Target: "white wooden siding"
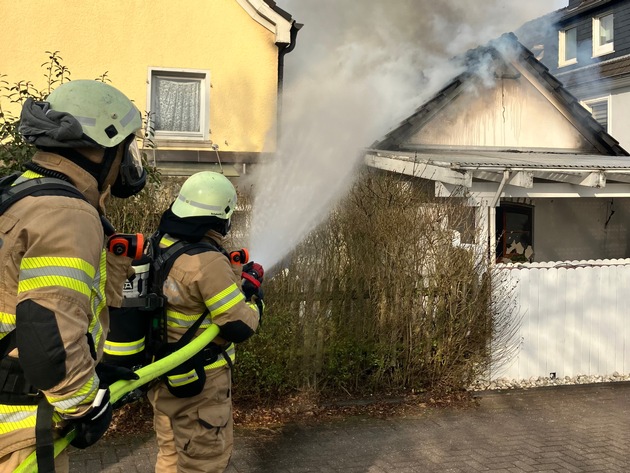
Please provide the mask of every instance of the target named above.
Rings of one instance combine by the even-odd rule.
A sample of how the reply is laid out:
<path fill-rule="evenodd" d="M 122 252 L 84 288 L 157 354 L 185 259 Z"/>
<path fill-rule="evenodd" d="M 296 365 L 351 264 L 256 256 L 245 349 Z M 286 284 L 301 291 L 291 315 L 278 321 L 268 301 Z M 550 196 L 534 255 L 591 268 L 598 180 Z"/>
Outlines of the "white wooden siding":
<path fill-rule="evenodd" d="M 606 260 L 524 264 L 519 266 L 511 265 L 497 265 L 498 274 L 503 282 L 496 290 L 497 297 L 514 297 L 518 313 L 513 317 L 521 317 L 520 326 L 513 342 L 519 346 L 512 359 L 500 366 L 496 364 L 490 375 L 491 379 L 505 378 L 517 380 L 550 376 L 552 372 L 558 377 L 585 375 L 609 375 L 615 372 L 628 373 L 630 369 L 630 259 L 617 260 Z"/>

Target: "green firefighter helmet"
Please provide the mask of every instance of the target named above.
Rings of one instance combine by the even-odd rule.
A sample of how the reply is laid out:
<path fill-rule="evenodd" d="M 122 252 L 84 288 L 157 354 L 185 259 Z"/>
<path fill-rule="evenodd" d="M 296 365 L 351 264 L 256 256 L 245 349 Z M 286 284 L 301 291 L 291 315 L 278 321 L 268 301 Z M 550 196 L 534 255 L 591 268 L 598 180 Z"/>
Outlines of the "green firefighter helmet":
<path fill-rule="evenodd" d="M 83 129 L 83 133 L 96 143 L 107 148 L 115 147 L 142 127 L 142 120 L 140 112 L 130 99 L 117 89 L 100 81 L 92 80 L 75 80 L 63 84 L 56 88 L 46 99 L 52 110 L 66 112 L 70 114 L 79 121 Z"/>
<path fill-rule="evenodd" d="M 177 216 L 183 218 L 191 217 L 210 216 L 226 220 L 230 219 L 236 205 L 237 199 L 236 191 L 232 183 L 223 174 L 207 171 L 203 171 L 192 175 L 185 181 L 181 188 L 178 196 L 172 206 L 171 210 Z"/>

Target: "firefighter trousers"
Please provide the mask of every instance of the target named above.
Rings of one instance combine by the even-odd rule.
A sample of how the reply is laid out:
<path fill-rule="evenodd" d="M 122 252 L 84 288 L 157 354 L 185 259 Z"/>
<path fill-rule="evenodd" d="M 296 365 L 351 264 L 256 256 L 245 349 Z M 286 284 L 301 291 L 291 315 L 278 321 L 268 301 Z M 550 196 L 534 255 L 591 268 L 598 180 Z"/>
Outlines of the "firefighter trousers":
<path fill-rule="evenodd" d="M 172 395 L 162 382 L 149 391 L 148 396 L 154 411 L 154 424 L 158 446 L 158 452 L 155 473 L 222 473 L 227 468 L 233 448 L 233 426 L 231 392 L 231 375 L 228 366 L 206 371 L 207 377 L 202 393 L 188 398 L 179 398 Z"/>

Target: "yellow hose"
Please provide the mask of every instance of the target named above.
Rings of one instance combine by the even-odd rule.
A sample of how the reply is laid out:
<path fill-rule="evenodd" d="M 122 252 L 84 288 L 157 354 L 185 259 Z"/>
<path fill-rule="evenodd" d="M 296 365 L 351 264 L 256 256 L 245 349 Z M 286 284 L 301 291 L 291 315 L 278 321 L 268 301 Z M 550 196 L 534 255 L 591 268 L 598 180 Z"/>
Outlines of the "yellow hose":
<path fill-rule="evenodd" d="M 128 393 L 141 386 L 155 379 L 173 369 L 199 352 L 213 340 L 219 334 L 219 329 L 217 325 L 212 324 L 197 337 L 184 347 L 171 354 L 166 357 L 137 370 L 139 380 L 121 380 L 116 382 L 110 386 L 110 403 L 115 403 Z M 36 453 L 32 452 L 19 466 L 14 473 L 26 473 L 37 472 L 37 464 Z M 75 432 L 73 428 L 63 437 L 56 440 L 54 444 L 54 455 L 55 457 L 68 446 L 75 436 Z"/>

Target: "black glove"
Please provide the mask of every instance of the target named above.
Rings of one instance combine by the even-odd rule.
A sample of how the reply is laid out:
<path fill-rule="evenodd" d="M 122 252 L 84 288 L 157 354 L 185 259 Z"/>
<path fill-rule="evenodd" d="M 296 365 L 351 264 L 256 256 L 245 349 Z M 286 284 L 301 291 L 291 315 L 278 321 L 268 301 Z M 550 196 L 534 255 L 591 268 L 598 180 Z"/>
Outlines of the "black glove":
<path fill-rule="evenodd" d="M 246 299 L 248 301 L 252 300 L 252 297 L 255 296 L 262 300 L 262 292 L 261 285 L 263 281 L 264 271 L 262 265 L 254 262 L 250 262 L 243 266 L 242 275 L 243 282 L 242 283 L 242 289 Z"/>
<path fill-rule="evenodd" d="M 140 378 L 134 371 L 128 368 L 101 362 L 96 366 L 95 370 L 102 384 L 109 386 L 119 380 L 136 380 Z"/>
<path fill-rule="evenodd" d="M 85 415 L 77 419 L 73 419 L 73 425 L 76 434 L 71 443 L 74 447 L 81 449 L 87 448 L 97 442 L 106 432 L 112 420 L 112 407 L 109 401 L 110 397 L 109 388 L 99 388 L 95 401 L 91 408 L 87 411 Z"/>

